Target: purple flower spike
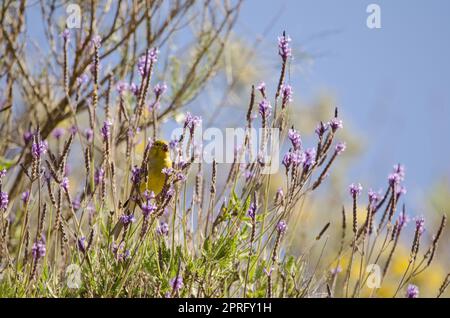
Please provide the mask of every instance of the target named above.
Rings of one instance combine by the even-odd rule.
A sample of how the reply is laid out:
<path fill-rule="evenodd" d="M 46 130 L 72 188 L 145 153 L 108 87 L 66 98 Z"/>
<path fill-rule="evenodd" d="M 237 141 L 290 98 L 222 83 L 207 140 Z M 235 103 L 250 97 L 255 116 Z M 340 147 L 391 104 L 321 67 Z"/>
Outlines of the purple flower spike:
<path fill-rule="evenodd" d="M 335 148 L 336 154 L 338 155 L 345 151 L 346 147 L 346 146 L 345 142 L 341 142 L 337 143 L 337 144 Z"/>
<path fill-rule="evenodd" d="M 294 148 L 294 150 L 300 150 L 302 145 L 301 137 L 299 133 L 294 129 L 290 129 L 288 133 L 288 137 L 290 140 Z"/>
<path fill-rule="evenodd" d="M 101 130 L 102 136 L 104 139 L 105 140 L 109 138 L 111 133 L 111 130 L 112 122 L 108 120 L 106 121 L 105 121 Z"/>
<path fill-rule="evenodd" d="M 141 181 L 141 170 L 136 164 L 132 169 L 132 174 L 131 179 L 134 185 L 139 185 Z"/>
<path fill-rule="evenodd" d="M 127 91 L 128 91 L 130 87 L 129 88 L 129 84 L 123 81 L 119 81 L 116 85 L 116 89 L 119 94 L 122 95 Z"/>
<path fill-rule="evenodd" d="M 277 225 L 277 230 L 280 234 L 284 234 L 286 232 L 287 226 L 286 222 L 284 220 L 280 220 Z"/>
<path fill-rule="evenodd" d="M 261 94 L 264 98 L 266 95 L 266 86 L 265 82 L 261 82 L 256 88 L 260 91 Z"/>
<path fill-rule="evenodd" d="M 371 189 L 368 192 L 369 204 L 373 209 L 377 204 L 380 199 L 380 197 L 377 192 L 376 192 Z"/>
<path fill-rule="evenodd" d="M 251 219 L 255 219 L 257 206 L 256 205 L 253 201 L 250 205 L 249 210 L 248 208 L 247 214 Z"/>
<path fill-rule="evenodd" d="M 287 35 L 284 32 L 283 35 L 279 37 L 278 38 L 278 44 L 279 54 L 285 63 L 285 60 L 286 62 L 288 58 L 292 56 L 292 50 L 290 47 L 291 38 Z"/>
<path fill-rule="evenodd" d="M 259 114 L 260 114 L 262 118 L 266 119 L 271 115 L 272 107 L 269 102 L 265 99 L 263 99 L 259 104 Z"/>
<path fill-rule="evenodd" d="M 93 48 L 97 48 L 97 49 L 101 47 L 102 38 L 98 35 L 97 35 L 93 37 L 91 41 L 91 47 Z"/>
<path fill-rule="evenodd" d="M 65 132 L 63 128 L 55 128 L 52 134 L 54 138 L 56 138 L 58 140 L 64 135 L 64 131 Z"/>
<path fill-rule="evenodd" d="M 61 34 L 61 36 L 65 42 L 70 42 L 70 31 L 69 29 L 65 29 Z"/>
<path fill-rule="evenodd" d="M 310 148 L 305 151 L 305 155 L 303 163 L 303 167 L 306 169 L 308 169 L 315 164 L 316 153 L 316 149 L 314 148 Z"/>
<path fill-rule="evenodd" d="M 8 193 L 4 192 L 0 192 L 0 211 L 6 210 L 7 207 L 9 202 L 9 198 Z"/>
<path fill-rule="evenodd" d="M 416 224 L 416 230 L 421 236 L 425 230 L 425 229 L 424 225 L 425 221 L 424 217 L 420 216 L 422 217 L 415 218 L 414 220 Z"/>
<path fill-rule="evenodd" d="M 45 239 L 43 238 L 40 240 L 39 240 L 33 244 L 32 249 L 32 254 L 34 259 L 37 260 L 45 256 L 46 254 L 46 250 Z"/>
<path fill-rule="evenodd" d="M 329 123 L 330 126 L 333 132 L 335 132 L 339 129 L 341 129 L 343 128 L 343 124 L 342 120 L 341 120 L 337 118 L 333 118 Z"/>
<path fill-rule="evenodd" d="M 149 201 L 148 201 L 144 203 L 143 203 L 141 208 L 144 216 L 146 218 L 154 212 L 157 208 L 156 204 L 154 204 Z"/>
<path fill-rule="evenodd" d="M 48 148 L 48 143 L 45 141 L 39 141 L 38 143 L 34 142 L 33 141 L 32 150 L 32 154 L 34 158 L 39 158 L 45 154 L 47 152 Z"/>
<path fill-rule="evenodd" d="M 66 177 L 64 177 L 61 182 L 61 184 L 60 184 L 63 189 L 63 190 L 67 192 L 69 188 L 69 179 Z"/>
<path fill-rule="evenodd" d="M 78 239 L 77 242 L 78 249 L 84 254 L 86 251 L 87 245 L 86 238 L 84 237 L 82 237 Z"/>
<path fill-rule="evenodd" d="M 21 196 L 21 201 L 22 199 L 23 203 L 27 203 L 30 197 L 30 193 L 27 189 L 27 191 L 23 192 Z"/>
<path fill-rule="evenodd" d="M 363 188 L 362 187 L 360 183 L 356 184 L 351 184 L 349 187 L 349 191 L 353 198 L 354 197 L 359 196 L 361 193 Z"/>
<path fill-rule="evenodd" d="M 169 230 L 169 225 L 165 222 L 161 222 L 157 229 L 158 230 L 156 230 L 159 235 L 164 236 L 168 234 Z"/>
<path fill-rule="evenodd" d="M 94 174 L 94 181 L 95 185 L 98 185 L 102 183 L 105 175 L 105 172 L 103 168 L 97 168 Z"/>
<path fill-rule="evenodd" d="M 293 92 L 292 87 L 289 85 L 283 85 L 281 89 L 282 105 L 284 105 L 284 106 L 291 102 L 292 102 L 292 98 Z"/>
<path fill-rule="evenodd" d="M 145 54 L 139 58 L 138 63 L 138 68 L 139 72 L 142 77 L 145 77 L 150 70 L 150 65 L 156 62 L 157 60 L 158 55 L 159 51 L 155 48 L 154 48 L 147 50 L 147 54 Z"/>
<path fill-rule="evenodd" d="M 320 122 L 317 127 L 316 126 L 315 133 L 319 136 L 317 137 L 322 137 L 328 129 L 329 128 L 329 124 L 327 123 Z"/>
<path fill-rule="evenodd" d="M 183 285 L 183 280 L 181 276 L 176 276 L 178 277 L 173 278 L 170 282 L 171 287 L 174 292 L 177 292 L 182 289 L 184 284 Z"/>
<path fill-rule="evenodd" d="M 86 140 L 90 143 L 93 141 L 93 133 L 92 129 L 88 128 L 86 128 L 84 133 L 85 133 Z"/>
<path fill-rule="evenodd" d="M 33 136 L 33 135 L 30 131 L 26 131 L 25 133 L 24 131 L 23 138 L 23 139 L 25 143 L 26 144 L 32 140 Z"/>
<path fill-rule="evenodd" d="M 185 127 L 189 128 L 191 131 L 195 128 L 193 127 L 198 127 L 202 122 L 202 121 L 201 117 L 197 116 L 193 116 L 190 112 L 187 112 L 185 121 L 184 126 Z"/>
<path fill-rule="evenodd" d="M 416 285 L 410 284 L 409 284 L 406 291 L 406 297 L 409 298 L 418 298 L 419 296 L 419 289 Z"/>
<path fill-rule="evenodd" d="M 135 222 L 135 218 L 133 214 L 127 215 L 126 216 L 125 214 L 120 217 L 120 221 L 125 225 L 128 225 Z"/>
<path fill-rule="evenodd" d="M 167 89 L 167 87 L 166 83 L 162 82 L 164 83 L 157 83 L 154 88 L 153 90 L 156 96 L 156 99 L 160 98 L 166 91 Z"/>

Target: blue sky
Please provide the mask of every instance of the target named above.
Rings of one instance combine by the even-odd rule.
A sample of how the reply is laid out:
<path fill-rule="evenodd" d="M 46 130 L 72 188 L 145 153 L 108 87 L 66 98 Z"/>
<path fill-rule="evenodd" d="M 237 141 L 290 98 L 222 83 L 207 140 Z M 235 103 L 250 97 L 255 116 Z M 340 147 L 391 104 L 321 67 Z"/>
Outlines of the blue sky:
<path fill-rule="evenodd" d="M 354 0 L 339 1 L 331 0 L 300 1 L 296 0 L 272 1 L 249 0 L 244 3 L 238 26 L 240 35 L 250 40 L 259 35 L 267 28 L 271 21 L 275 21 L 266 35 L 266 41 L 272 41 L 284 29 L 291 36 L 293 45 L 301 45 L 302 49 L 317 56 L 312 67 L 306 72 L 294 74 L 291 78 L 297 96 L 303 100 L 312 100 L 323 88 L 332 91 L 335 95 L 343 117 L 365 136 L 367 141 L 365 154 L 352 171 L 352 177 L 381 186 L 394 163 L 401 162 L 407 167 L 407 186 L 410 196 L 417 198 L 438 178 L 450 174 L 450 81 L 450 1 L 440 0 L 429 1 L 385 0 L 372 1 Z M 369 29 L 366 25 L 366 7 L 373 2 L 381 7 L 381 29 Z"/>

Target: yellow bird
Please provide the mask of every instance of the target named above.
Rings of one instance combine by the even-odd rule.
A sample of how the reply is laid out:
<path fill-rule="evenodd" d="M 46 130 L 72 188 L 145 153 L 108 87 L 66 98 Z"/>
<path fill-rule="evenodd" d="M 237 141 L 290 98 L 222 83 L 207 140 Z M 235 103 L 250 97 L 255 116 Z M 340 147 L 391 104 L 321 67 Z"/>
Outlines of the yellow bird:
<path fill-rule="evenodd" d="M 165 175 L 161 172 L 165 168 L 170 168 L 172 165 L 168 144 L 164 141 L 160 140 L 156 140 L 152 145 L 149 151 L 148 166 L 147 165 L 148 173 L 148 179 L 147 183 L 142 183 L 140 186 L 140 191 L 143 192 L 146 190 L 153 191 L 155 195 L 158 195 L 164 187 L 165 179 Z"/>
<path fill-rule="evenodd" d="M 162 140 L 155 140 L 149 151 L 147 171 L 148 174 L 147 183 L 143 182 L 140 184 L 139 189 L 142 195 L 146 190 L 153 191 L 156 197 L 162 190 L 165 183 L 165 176 L 162 171 L 165 168 L 170 168 L 172 165 L 168 144 Z M 115 239 L 117 239 L 123 227 L 123 223 L 120 219 L 111 231 Z M 136 207 L 136 202 L 133 200 L 127 202 L 124 204 L 125 208 L 128 204 L 128 214 L 133 214 Z"/>

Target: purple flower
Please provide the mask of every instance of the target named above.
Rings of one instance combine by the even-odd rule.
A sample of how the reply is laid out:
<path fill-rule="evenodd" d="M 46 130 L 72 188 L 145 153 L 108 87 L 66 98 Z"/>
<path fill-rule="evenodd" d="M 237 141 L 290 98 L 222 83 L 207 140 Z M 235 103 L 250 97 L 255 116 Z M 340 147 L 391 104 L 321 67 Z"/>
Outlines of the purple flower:
<path fill-rule="evenodd" d="M 161 172 L 162 173 L 167 176 L 169 176 L 173 174 L 174 173 L 174 169 L 170 167 L 166 167 L 162 169 Z"/>
<path fill-rule="evenodd" d="M 395 188 L 395 191 L 397 195 L 403 195 L 407 193 L 406 187 L 401 185 L 401 186 Z"/>
<path fill-rule="evenodd" d="M 135 218 L 133 214 L 127 215 L 125 214 L 120 217 L 120 221 L 123 223 L 121 224 L 128 225 L 135 222 Z"/>
<path fill-rule="evenodd" d="M 80 86 L 88 83 L 89 79 L 89 76 L 87 74 L 83 73 L 81 76 L 77 77 L 76 82 L 78 86 Z"/>
<path fill-rule="evenodd" d="M 278 52 L 284 62 L 288 59 L 287 58 L 292 56 L 292 50 L 290 47 L 291 38 L 287 35 L 284 32 L 283 35 L 279 37 L 278 38 Z"/>
<path fill-rule="evenodd" d="M 91 143 L 93 140 L 93 133 L 92 129 L 88 128 L 84 130 L 84 132 L 87 142 Z"/>
<path fill-rule="evenodd" d="M 410 220 L 409 216 L 405 213 L 407 212 L 402 211 L 399 216 L 398 219 L 399 226 L 401 227 L 401 228 L 407 224 Z"/>
<path fill-rule="evenodd" d="M 395 186 L 400 184 L 401 180 L 401 176 L 397 173 L 391 173 L 388 177 L 389 184 L 392 186 Z"/>
<path fill-rule="evenodd" d="M 7 192 L 2 192 L 4 191 L 0 192 L 0 211 L 2 210 L 6 210 L 7 207 L 9 202 L 9 197 Z"/>
<path fill-rule="evenodd" d="M 292 157 L 291 152 L 287 152 L 284 156 L 282 160 L 282 164 L 287 168 L 285 169 L 288 169 L 292 163 Z"/>
<path fill-rule="evenodd" d="M 59 140 L 64 134 L 64 129 L 62 128 L 56 128 L 55 130 L 54 128 L 53 134 L 52 134 L 54 138 L 58 139 Z"/>
<path fill-rule="evenodd" d="M 177 181 L 181 181 L 182 182 L 186 180 L 186 177 L 183 173 L 179 172 L 176 174 L 176 179 Z"/>
<path fill-rule="evenodd" d="M 167 87 L 166 83 L 162 82 L 164 83 L 157 83 L 154 88 L 153 90 L 156 96 L 156 100 L 157 99 L 163 95 L 167 89 Z"/>
<path fill-rule="evenodd" d="M 333 276 L 334 276 L 342 272 L 342 268 L 339 264 L 338 266 L 331 269 L 330 272 Z"/>
<path fill-rule="evenodd" d="M 281 187 L 279 187 L 276 193 L 275 200 L 277 202 L 281 202 L 283 200 L 284 196 L 284 195 L 283 191 Z"/>
<path fill-rule="evenodd" d="M 105 140 L 106 140 L 110 137 L 111 131 L 112 122 L 108 120 L 106 122 L 105 120 L 102 129 L 101 127 L 101 132 L 104 139 Z"/>
<path fill-rule="evenodd" d="M 286 168 L 287 169 L 289 168 L 292 163 L 293 166 L 297 166 L 304 162 L 305 158 L 300 151 L 292 151 L 290 150 L 289 152 L 285 154 L 283 158 L 282 163 Z"/>
<path fill-rule="evenodd" d="M 113 243 L 112 247 L 112 251 L 117 261 L 121 262 L 127 260 L 130 256 L 130 251 L 127 249 L 125 249 L 125 244 L 126 243 L 122 242 L 118 245 L 114 243 Z"/>
<path fill-rule="evenodd" d="M 94 174 L 94 181 L 95 185 L 98 185 L 102 183 L 105 175 L 105 173 L 104 169 L 100 167 L 101 168 L 97 168 Z"/>
<path fill-rule="evenodd" d="M 303 164 L 304 169 L 308 169 L 313 165 L 315 164 L 316 153 L 316 149 L 314 148 L 310 148 L 305 151 L 305 155 L 304 159 Z"/>
<path fill-rule="evenodd" d="M 329 124 L 327 123 L 320 122 L 317 127 L 316 126 L 315 133 L 319 136 L 317 137 L 322 137 L 327 130 L 328 130 L 329 126 Z"/>
<path fill-rule="evenodd" d="M 70 31 L 69 29 L 65 29 L 61 34 L 61 36 L 65 42 L 70 42 Z"/>
<path fill-rule="evenodd" d="M 146 218 L 155 211 L 156 211 L 157 206 L 149 201 L 148 201 L 144 203 L 143 203 L 141 208 L 144 216 Z"/>
<path fill-rule="evenodd" d="M 143 194 L 144 197 L 147 201 L 155 199 L 155 193 L 152 191 L 145 190 Z"/>
<path fill-rule="evenodd" d="M 247 210 L 247 214 L 251 219 L 255 219 L 257 206 L 256 205 L 254 202 L 252 202 L 249 207 L 248 212 Z"/>
<path fill-rule="evenodd" d="M 267 96 L 266 95 L 266 86 L 265 82 L 261 82 L 257 87 L 257 88 L 260 92 L 263 97 Z"/>
<path fill-rule="evenodd" d="M 330 120 L 329 124 L 333 132 L 335 132 L 339 129 L 343 128 L 343 124 L 342 120 L 341 120 L 337 118 L 334 118 Z"/>
<path fill-rule="evenodd" d="M 78 131 L 78 129 L 76 125 L 72 125 L 68 130 L 68 131 L 71 135 L 75 135 Z"/>
<path fill-rule="evenodd" d="M 26 131 L 25 133 L 24 131 L 23 138 L 23 139 L 26 145 L 29 141 L 31 141 L 33 137 L 33 135 L 30 131 Z"/>
<path fill-rule="evenodd" d="M 197 127 L 201 124 L 202 120 L 201 117 L 197 116 L 193 116 L 190 112 L 187 112 L 186 115 L 184 126 L 185 127 L 189 128 L 191 131 L 195 128 L 193 127 Z"/>
<path fill-rule="evenodd" d="M 24 191 L 21 196 L 21 200 L 22 200 L 24 204 L 27 203 L 30 197 L 30 193 L 27 189 L 27 191 Z"/>
<path fill-rule="evenodd" d="M 157 60 L 158 55 L 159 51 L 155 48 L 154 48 L 147 50 L 147 54 L 145 54 L 139 58 L 138 63 L 138 70 L 142 77 L 146 76 L 150 69 L 150 65 L 156 62 Z"/>
<path fill-rule="evenodd" d="M 405 169 L 403 165 L 399 164 L 393 166 L 393 173 L 395 173 L 399 175 L 400 181 L 404 181 L 405 175 Z"/>
<path fill-rule="evenodd" d="M 174 149 L 177 147 L 178 143 L 178 139 L 173 139 L 171 140 L 170 140 L 169 144 L 169 148 L 173 150 Z"/>
<path fill-rule="evenodd" d="M 272 107 L 269 102 L 265 99 L 263 99 L 259 104 L 259 113 L 263 119 L 267 119 L 271 114 Z"/>
<path fill-rule="evenodd" d="M 281 89 L 282 104 L 284 108 L 288 103 L 292 102 L 292 98 L 293 92 L 292 87 L 289 85 L 283 85 Z"/>
<path fill-rule="evenodd" d="M 40 240 L 39 240 L 33 244 L 32 249 L 32 254 L 34 259 L 36 260 L 45 256 L 46 254 L 46 250 L 45 239 L 43 238 Z"/>
<path fill-rule="evenodd" d="M 409 298 L 418 298 L 419 296 L 419 289 L 416 285 L 410 284 L 409 284 L 406 291 L 406 297 Z"/>
<path fill-rule="evenodd" d="M 335 149 L 337 155 L 338 155 L 345 151 L 346 147 L 346 143 L 344 142 L 340 142 L 336 144 Z"/>
<path fill-rule="evenodd" d="M 41 141 L 37 142 L 33 142 L 32 147 L 32 154 L 34 158 L 39 158 L 47 152 L 48 148 L 48 143 L 45 141 Z"/>
<path fill-rule="evenodd" d="M 77 245 L 79 250 L 84 254 L 86 252 L 87 244 L 86 239 L 84 236 L 80 238 L 77 241 Z"/>
<path fill-rule="evenodd" d="M 174 278 L 170 281 L 171 288 L 172 287 L 173 292 L 177 292 L 183 288 L 183 280 L 181 276 L 178 276 Z"/>
<path fill-rule="evenodd" d="M 130 92 L 136 96 L 138 96 L 139 92 L 139 88 L 135 83 L 131 83 L 129 87 Z"/>
<path fill-rule="evenodd" d="M 116 89 L 119 94 L 122 95 L 129 89 L 129 84 L 123 81 L 119 81 L 116 85 Z"/>
<path fill-rule="evenodd" d="M 356 185 L 352 183 L 349 187 L 349 191 L 353 198 L 354 197 L 359 196 L 361 193 L 363 188 L 362 187 L 360 183 L 356 184 Z"/>
<path fill-rule="evenodd" d="M 81 200 L 80 196 L 77 196 L 72 203 L 72 205 L 75 211 L 79 209 L 80 209 L 81 205 L 80 199 Z"/>
<path fill-rule="evenodd" d="M 285 221 L 284 220 L 280 220 L 277 225 L 277 230 L 279 234 L 284 234 L 287 228 L 287 225 Z"/>
<path fill-rule="evenodd" d="M 378 193 L 371 189 L 368 192 L 369 204 L 373 209 L 377 204 L 380 198 Z"/>
<path fill-rule="evenodd" d="M 95 35 L 90 42 L 92 48 L 97 48 L 97 49 L 101 47 L 102 38 L 99 35 Z"/>
<path fill-rule="evenodd" d="M 140 184 L 141 180 L 141 169 L 136 165 L 132 168 L 132 172 L 131 181 L 136 185 Z"/>
<path fill-rule="evenodd" d="M 0 169 L 0 182 L 1 184 L 1 180 L 6 176 L 7 171 L 6 169 L 2 169 L 1 171 Z"/>
<path fill-rule="evenodd" d="M 60 184 L 63 189 L 63 190 L 67 192 L 69 188 L 69 179 L 66 177 L 64 177 L 61 182 L 61 184 Z"/>
<path fill-rule="evenodd" d="M 288 133 L 288 137 L 290 140 L 294 148 L 294 150 L 300 150 L 302 143 L 300 134 L 296 130 L 292 128 L 293 129 L 290 129 Z"/>
<path fill-rule="evenodd" d="M 416 230 L 419 234 L 420 236 L 425 231 L 425 227 L 424 226 L 425 220 L 423 216 L 422 216 L 414 219 L 414 220 L 416 224 Z"/>
<path fill-rule="evenodd" d="M 165 222 L 161 222 L 159 226 L 157 228 L 157 230 L 156 230 L 159 235 L 164 236 L 168 234 L 169 230 L 169 225 Z"/>

